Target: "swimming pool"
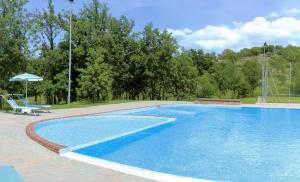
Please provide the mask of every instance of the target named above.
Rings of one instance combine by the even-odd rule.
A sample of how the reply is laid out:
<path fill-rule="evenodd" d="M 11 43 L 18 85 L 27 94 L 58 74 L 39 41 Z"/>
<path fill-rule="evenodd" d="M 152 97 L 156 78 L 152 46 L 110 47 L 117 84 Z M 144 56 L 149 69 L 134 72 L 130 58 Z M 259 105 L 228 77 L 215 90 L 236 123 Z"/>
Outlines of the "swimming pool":
<path fill-rule="evenodd" d="M 154 107 L 140 110 L 117 112 L 92 117 L 106 117 L 102 121 L 113 120 L 112 117 L 145 117 L 152 118 L 150 126 L 154 123 L 155 127 L 139 126 L 126 130 L 127 134 L 107 140 L 77 148 L 68 153 L 87 157 L 92 160 L 102 160 L 127 166 L 163 173 L 194 178 L 221 181 L 300 181 L 300 109 L 261 108 L 257 107 L 222 106 L 196 105 L 166 105 L 168 106 Z M 66 122 L 56 122 L 57 126 L 61 127 Z M 171 122 L 166 122 L 166 118 L 177 118 Z M 132 121 L 127 121 L 125 127 L 129 127 Z M 143 128 L 136 132 L 129 132 L 138 128 Z M 157 122 L 156 117 L 162 118 Z M 70 146 L 79 144 L 74 142 Z M 85 136 L 88 133 L 80 133 Z M 41 131 L 42 127 L 36 129 Z M 85 141 L 78 143 L 82 145 Z"/>

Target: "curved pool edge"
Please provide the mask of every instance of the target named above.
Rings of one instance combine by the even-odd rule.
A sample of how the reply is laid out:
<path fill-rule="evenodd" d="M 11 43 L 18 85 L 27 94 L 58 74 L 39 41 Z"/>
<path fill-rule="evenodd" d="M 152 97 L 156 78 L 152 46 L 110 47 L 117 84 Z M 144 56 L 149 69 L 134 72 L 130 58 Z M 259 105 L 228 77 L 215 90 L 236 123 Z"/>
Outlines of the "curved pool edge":
<path fill-rule="evenodd" d="M 195 178 L 176 175 L 167 173 L 159 172 L 141 168 L 135 167 L 128 165 L 123 164 L 102 159 L 100 159 L 80 154 L 72 152 L 67 152 L 59 155 L 70 159 L 79 161 L 93 165 L 116 171 L 135 176 L 156 181 L 167 182 L 217 182 L 219 181 L 205 179 Z"/>
<path fill-rule="evenodd" d="M 45 139 L 38 134 L 36 132 L 34 128 L 35 128 L 35 126 L 41 123 L 46 122 L 53 120 L 68 118 L 81 117 L 93 115 L 104 115 L 110 113 L 121 112 L 128 113 L 126 112 L 131 112 L 131 110 L 135 110 L 144 109 L 155 107 L 160 107 L 164 105 L 170 105 L 168 104 L 158 104 L 160 105 L 156 105 L 150 106 L 140 107 L 128 109 L 123 109 L 111 111 L 103 112 L 91 113 L 75 115 L 64 116 L 62 117 L 57 117 L 45 119 L 35 121 L 27 125 L 26 130 L 26 135 L 34 141 L 41 145 L 49 150 L 58 154 L 64 149 L 67 149 L 68 147 L 63 145 L 57 144 Z"/>
<path fill-rule="evenodd" d="M 48 119 L 46 120 L 42 120 L 31 123 L 26 127 L 26 132 L 27 136 L 31 138 L 34 141 L 43 146 L 51 151 L 56 153 L 59 154 L 59 151 L 64 148 L 66 148 L 66 146 L 65 146 L 51 142 L 43 138 L 35 132 L 35 131 L 34 127 L 38 124 L 51 120 L 53 119 Z M 57 119 L 64 119 L 62 118 L 54 118 Z"/>
<path fill-rule="evenodd" d="M 72 118 L 90 116 L 88 115 L 79 115 L 81 116 L 66 117 L 49 119 L 37 121 L 29 124 L 26 128 L 26 135 L 39 144 L 52 151 L 58 154 L 64 153 L 73 150 L 104 142 L 112 140 L 129 135 L 152 128 L 167 124 L 168 124 L 175 121 L 176 120 L 175 118 L 167 117 L 144 116 L 131 116 L 129 117 L 148 118 L 163 118 L 166 120 L 165 121 L 154 124 L 131 131 L 123 133 L 113 136 L 107 138 L 101 139 L 95 141 L 87 142 L 89 143 L 73 146 L 66 146 L 52 142 L 39 135 L 35 130 L 35 127 L 40 124 L 44 122 L 54 121 L 57 120 L 67 118 Z M 115 117 L 121 117 L 124 115 L 118 115 Z M 102 115 L 106 117 L 110 115 Z"/>
<path fill-rule="evenodd" d="M 67 146 L 62 145 L 54 143 L 50 141 L 45 139 L 38 134 L 36 133 L 35 129 L 34 129 L 36 125 L 53 120 L 68 118 L 69 118 L 88 116 L 92 114 L 81 114 L 79 115 L 74 115 L 61 117 L 57 117 L 45 119 L 40 120 L 30 123 L 26 128 L 26 133 L 29 138 L 41 145 L 49 150 L 58 154 L 61 149 L 67 148 Z"/>

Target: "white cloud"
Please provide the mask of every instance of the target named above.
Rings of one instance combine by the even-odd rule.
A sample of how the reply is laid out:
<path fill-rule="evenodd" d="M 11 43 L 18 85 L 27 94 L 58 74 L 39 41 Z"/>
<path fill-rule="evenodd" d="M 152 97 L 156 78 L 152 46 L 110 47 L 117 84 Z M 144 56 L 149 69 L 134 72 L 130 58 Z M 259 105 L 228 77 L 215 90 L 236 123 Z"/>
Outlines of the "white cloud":
<path fill-rule="evenodd" d="M 258 46 L 262 46 L 265 41 L 270 44 L 285 45 L 293 44 L 294 45 L 300 45 L 300 20 L 292 17 L 282 17 L 271 21 L 263 17 L 258 17 L 251 21 L 244 23 L 234 23 L 233 27 L 223 26 L 213 26 L 209 25 L 199 30 L 193 31 L 189 29 L 177 30 L 171 29 L 167 30 L 172 33 L 177 39 L 180 45 L 186 48 L 199 48 L 203 49 L 207 51 L 211 51 L 220 52 L 227 48 L 229 48 L 237 51 L 243 48 Z"/>
<path fill-rule="evenodd" d="M 291 8 L 293 9 L 285 9 L 279 12 L 273 12 L 271 13 L 267 16 L 266 17 L 271 19 L 275 19 L 281 17 L 298 17 L 300 14 L 300 10 L 296 8 Z"/>
<path fill-rule="evenodd" d="M 280 16 L 277 12 L 273 12 L 269 14 L 268 17 L 273 18 L 278 18 Z"/>
<path fill-rule="evenodd" d="M 300 14 L 300 10 L 295 8 L 291 8 L 293 9 L 289 9 L 283 10 L 283 13 L 286 15 L 292 16 Z"/>
<path fill-rule="evenodd" d="M 171 30 L 173 35 L 176 37 L 183 37 L 193 32 L 191 29 L 185 28 L 187 29 L 179 30 Z"/>

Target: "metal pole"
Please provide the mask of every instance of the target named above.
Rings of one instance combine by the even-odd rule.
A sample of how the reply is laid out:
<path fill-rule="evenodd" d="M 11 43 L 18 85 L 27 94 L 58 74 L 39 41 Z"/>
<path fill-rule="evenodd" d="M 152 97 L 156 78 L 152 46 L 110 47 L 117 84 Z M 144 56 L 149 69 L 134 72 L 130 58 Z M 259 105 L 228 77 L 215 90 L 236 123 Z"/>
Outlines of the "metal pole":
<path fill-rule="evenodd" d="M 261 102 L 264 102 L 264 63 L 262 59 L 262 88 L 261 86 L 262 90 L 260 91 L 262 91 L 261 98 Z"/>
<path fill-rule="evenodd" d="M 266 66 L 265 77 L 266 75 L 265 82 L 265 100 L 267 103 L 268 91 L 268 78 L 269 72 L 268 63 L 266 59 Z"/>
<path fill-rule="evenodd" d="M 266 60 L 266 43 L 264 43 L 264 51 L 263 56 L 264 68 L 263 73 L 264 71 L 263 75 L 264 73 L 264 80 L 263 89 L 264 93 L 263 91 L 264 96 L 263 97 L 264 103 L 267 102 L 268 85 L 268 64 Z"/>
<path fill-rule="evenodd" d="M 265 44 L 264 46 L 264 51 L 262 63 L 262 102 L 265 103 Z"/>
<path fill-rule="evenodd" d="M 69 22 L 70 26 L 69 35 L 70 35 L 69 40 L 69 73 L 68 88 L 68 105 L 70 108 L 71 100 L 71 72 L 72 56 L 71 58 L 72 54 L 71 55 L 72 51 L 71 53 L 72 49 L 72 1 L 70 1 L 71 3 Z"/>
<path fill-rule="evenodd" d="M 27 98 L 28 97 L 28 81 L 26 80 L 26 101 L 28 101 L 28 98 Z M 27 103 L 27 102 L 26 103 Z M 27 105 L 26 105 L 27 106 Z"/>
<path fill-rule="evenodd" d="M 290 100 L 291 94 L 291 88 L 292 74 L 292 65 L 290 61 L 289 66 L 290 66 L 289 75 L 289 103 L 291 103 L 291 98 Z"/>

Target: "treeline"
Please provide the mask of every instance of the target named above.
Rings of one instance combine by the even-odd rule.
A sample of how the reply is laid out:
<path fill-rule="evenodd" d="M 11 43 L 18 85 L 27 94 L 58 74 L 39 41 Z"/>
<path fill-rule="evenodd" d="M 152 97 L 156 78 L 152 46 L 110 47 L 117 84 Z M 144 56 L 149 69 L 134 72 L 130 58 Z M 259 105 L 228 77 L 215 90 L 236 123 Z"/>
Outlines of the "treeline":
<path fill-rule="evenodd" d="M 208 53 L 198 50 L 180 48 L 171 33 L 156 28 L 151 24 L 146 25 L 141 33 L 134 31 L 134 22 L 124 16 L 117 18 L 110 15 L 108 8 L 97 0 L 93 0 L 92 4 L 87 4 L 77 13 L 72 15 L 72 101 L 83 100 L 95 101 L 113 99 L 137 99 L 166 100 L 170 99 L 183 100 L 192 100 L 197 97 L 207 97 L 240 98 L 250 96 L 256 96 L 260 94 L 261 70 L 261 58 L 263 51 L 263 47 L 244 49 L 239 52 L 235 52 L 231 50 L 225 50 L 222 54 Z M 69 15 L 67 11 L 56 12 L 52 0 L 48 0 L 48 9 L 27 12 L 24 7 L 27 0 L 12 0 L 8 1 L 0 0 L 0 9 L 0 89 L 1 93 L 9 93 L 22 92 L 23 88 L 21 84 L 8 82 L 9 78 L 15 75 L 26 71 L 44 77 L 44 82 L 29 84 L 30 95 L 37 97 L 43 95 L 46 99 L 47 103 L 54 104 L 67 101 L 68 75 L 69 31 Z M 267 46 L 266 51 L 269 59 L 276 60 L 274 64 L 280 64 L 288 59 L 294 63 L 299 62 L 300 48 L 291 46 L 285 48 L 278 46 Z M 295 86 L 300 92 L 300 82 L 295 81 Z"/>

